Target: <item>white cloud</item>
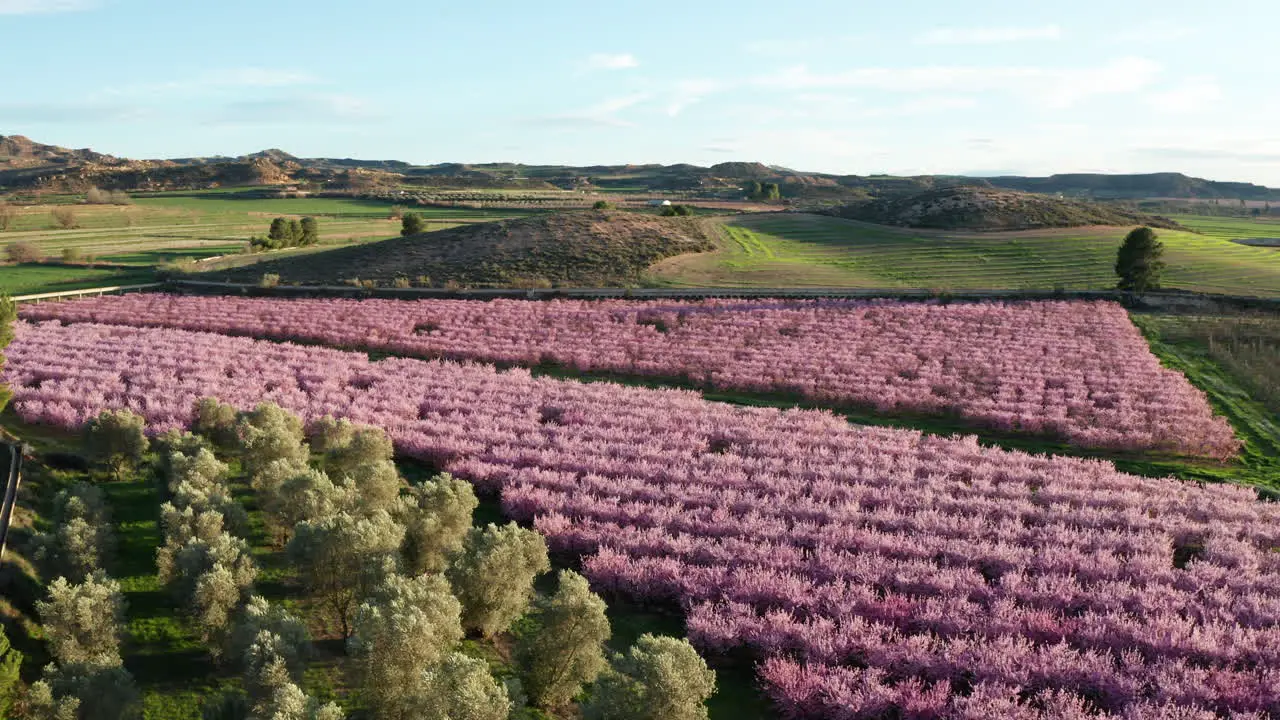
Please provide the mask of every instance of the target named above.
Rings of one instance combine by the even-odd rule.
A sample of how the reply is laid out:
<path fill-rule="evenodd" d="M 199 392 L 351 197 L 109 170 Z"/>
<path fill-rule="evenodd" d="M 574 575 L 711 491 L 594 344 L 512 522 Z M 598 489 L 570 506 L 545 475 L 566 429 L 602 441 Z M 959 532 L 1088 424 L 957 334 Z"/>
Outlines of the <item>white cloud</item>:
<path fill-rule="evenodd" d="M 630 53 L 614 54 L 596 53 L 588 57 L 585 63 L 585 69 L 590 71 L 631 69 L 639 66 L 639 61 Z"/>
<path fill-rule="evenodd" d="M 1188 39 L 1196 34 L 1196 30 L 1189 26 L 1175 23 L 1165 20 L 1158 20 L 1116 32 L 1111 38 L 1113 42 L 1125 44 L 1154 44 L 1174 42 Z"/>
<path fill-rule="evenodd" d="M 339 94 L 304 94 L 233 102 L 223 105 L 212 120 L 212 124 L 225 125 L 300 124 L 346 124 L 359 123 L 377 119 L 382 116 L 367 101 L 354 96 Z"/>
<path fill-rule="evenodd" d="M 0 15 L 18 15 L 47 14 L 88 10 L 98 6 L 97 0 L 0 0 Z"/>
<path fill-rule="evenodd" d="M 1059 40 L 1062 36 L 1061 28 L 1055 24 L 1035 27 L 1016 27 L 1012 26 L 998 27 L 942 28 L 927 31 L 916 37 L 915 43 L 925 45 L 977 45 L 996 44 L 1037 40 Z"/>
<path fill-rule="evenodd" d="M 1145 58 L 1122 58 L 1100 66 L 1089 68 L 1055 69 L 1024 66 L 937 66 L 913 68 L 861 68 L 828 74 L 814 73 L 802 64 L 755 78 L 754 84 L 761 87 L 793 91 L 847 88 L 869 89 L 909 93 L 932 92 L 956 92 L 965 93 L 1006 92 L 1021 96 L 1030 101 L 1053 108 L 1068 107 L 1092 96 L 1133 92 L 1146 88 L 1160 71 L 1159 65 Z"/>
<path fill-rule="evenodd" d="M 278 88 L 314 84 L 320 80 L 309 73 L 295 70 L 254 67 L 243 67 L 211 70 L 184 79 L 147 83 L 137 83 L 121 86 L 114 86 L 103 89 L 100 94 L 106 96 L 151 96 L 159 94 L 177 94 L 188 93 L 195 94 L 212 90 L 260 88 Z"/>
<path fill-rule="evenodd" d="M 1151 94 L 1148 98 L 1149 103 L 1155 110 L 1168 113 L 1187 113 L 1214 109 L 1214 105 L 1223 97 L 1222 89 L 1211 75 L 1197 75 L 1188 78 L 1180 85 L 1171 89 Z"/>

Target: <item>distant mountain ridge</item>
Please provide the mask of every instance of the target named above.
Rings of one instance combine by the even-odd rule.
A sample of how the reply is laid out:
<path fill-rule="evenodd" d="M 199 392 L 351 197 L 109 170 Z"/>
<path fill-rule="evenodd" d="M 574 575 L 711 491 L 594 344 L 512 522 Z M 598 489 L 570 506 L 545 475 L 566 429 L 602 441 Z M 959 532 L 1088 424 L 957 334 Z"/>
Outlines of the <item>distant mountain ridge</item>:
<path fill-rule="evenodd" d="M 363 160 L 348 158 L 301 158 L 275 148 L 236 157 L 222 156 L 138 160 L 122 158 L 86 149 L 72 149 L 37 143 L 22 135 L 0 136 L 0 189 L 82 191 L 92 186 L 126 190 L 192 189 L 228 185 L 310 183 L 340 187 L 399 182 L 484 187 L 538 187 L 570 189 L 638 188 L 647 191 L 686 191 L 735 195 L 747 181 L 779 183 L 784 198 L 846 200 L 899 197 L 954 186 L 977 186 L 1099 200 L 1144 198 L 1280 200 L 1280 190 L 1249 183 L 1213 181 L 1177 173 L 1121 174 L 1058 174 L 1045 177 L 1005 176 L 1000 177 L 847 175 L 797 171 L 755 162 L 725 162 L 710 166 L 645 164 L 574 166 L 504 163 L 415 165 L 397 160 Z"/>

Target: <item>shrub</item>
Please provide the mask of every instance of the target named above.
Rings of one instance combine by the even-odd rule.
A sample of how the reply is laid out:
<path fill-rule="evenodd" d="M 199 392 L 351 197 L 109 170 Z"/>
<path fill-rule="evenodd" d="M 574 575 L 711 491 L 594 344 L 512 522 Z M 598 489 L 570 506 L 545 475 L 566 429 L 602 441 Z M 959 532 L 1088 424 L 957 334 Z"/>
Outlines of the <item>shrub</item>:
<path fill-rule="evenodd" d="M 613 204 L 607 201 L 603 200 L 599 200 L 594 202 L 591 209 L 598 210 L 606 210 L 611 209 L 615 206 Z"/>
<path fill-rule="evenodd" d="M 17 216 L 17 209 L 5 201 L 0 201 L 0 231 L 7 231 L 15 223 Z"/>
<path fill-rule="evenodd" d="M 693 209 L 689 206 L 682 204 L 674 204 L 662 207 L 661 215 L 665 217 L 684 216 L 689 216 L 693 215 Z"/>
<path fill-rule="evenodd" d="M 423 217 L 417 213 L 405 213 L 401 219 L 402 225 L 400 236 L 408 236 L 426 232 L 426 223 Z"/>
<path fill-rule="evenodd" d="M 300 233 L 299 244 L 305 246 L 316 245 L 319 241 L 318 222 L 312 217 L 305 217 L 301 219 L 300 228 Z"/>
<path fill-rule="evenodd" d="M 272 248 L 280 248 L 288 246 L 291 240 L 290 228 L 289 221 L 283 217 L 276 217 L 271 223 L 267 236 Z"/>
<path fill-rule="evenodd" d="M 517 654 L 525 687 L 536 704 L 545 707 L 554 707 L 566 704 L 588 683 L 593 682 L 605 667 L 604 645 L 611 633 L 605 602 L 590 590 L 586 578 L 572 571 L 562 570 L 559 574 L 557 592 L 552 596 L 539 601 L 533 613 L 533 630 L 523 633 L 519 640 Z"/>
<path fill-rule="evenodd" d="M 588 720 L 705 720 L 708 716 L 705 702 L 715 691 L 715 674 L 686 640 L 645 634 L 641 636 L 625 655 L 615 657 L 610 667 L 597 682 L 590 699 L 583 707 L 583 716 Z"/>
<path fill-rule="evenodd" d="M 123 473 L 133 468 L 141 461 L 150 444 L 144 432 L 145 422 L 143 418 L 127 410 L 105 410 L 88 423 L 86 430 L 86 452 L 90 458 L 106 466 L 117 480 L 121 479 Z"/>
<path fill-rule="evenodd" d="M 61 258 L 63 262 L 70 263 L 77 263 L 81 262 L 85 259 L 81 249 L 74 247 L 66 247 L 61 252 Z"/>
<path fill-rule="evenodd" d="M 51 216 L 54 222 L 56 228 L 65 229 L 73 229 L 78 227 L 78 217 L 76 212 L 71 206 L 59 206 L 51 209 Z"/>
<path fill-rule="evenodd" d="M 32 263 L 39 262 L 44 259 L 44 253 L 33 243 L 25 241 L 20 241 L 11 243 L 6 246 L 6 256 L 9 261 L 15 263 Z"/>
<path fill-rule="evenodd" d="M 265 288 L 270 288 L 277 287 L 280 283 L 280 278 L 279 274 L 271 273 L 265 273 L 260 277 L 259 286 Z"/>
<path fill-rule="evenodd" d="M 506 630 L 527 610 L 533 591 L 533 582 L 536 576 L 550 569 L 545 541 L 540 534 L 511 523 L 501 527 L 491 523 L 484 528 L 474 528 L 469 531 L 459 552 L 453 556 L 447 575 L 463 608 L 463 626 L 470 630 L 477 630 L 488 638 Z"/>

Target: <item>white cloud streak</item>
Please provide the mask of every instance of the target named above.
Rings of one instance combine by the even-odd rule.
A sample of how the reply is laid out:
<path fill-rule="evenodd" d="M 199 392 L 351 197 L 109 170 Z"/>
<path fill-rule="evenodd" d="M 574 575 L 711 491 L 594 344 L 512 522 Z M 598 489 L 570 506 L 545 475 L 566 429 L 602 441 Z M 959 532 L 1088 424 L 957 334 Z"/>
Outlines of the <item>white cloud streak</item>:
<path fill-rule="evenodd" d="M 95 8 L 99 3 L 95 0 L 0 0 L 0 15 L 36 15 L 83 11 Z"/>
<path fill-rule="evenodd" d="M 622 111 L 650 100 L 653 96 L 649 93 L 636 93 L 607 99 L 579 111 L 562 114 L 535 117 L 528 120 L 530 124 L 567 127 L 631 127 L 635 124 L 616 116 Z"/>
<path fill-rule="evenodd" d="M 928 31 L 916 37 L 915 42 L 922 45 L 983 45 L 1035 41 L 1055 41 L 1061 39 L 1063 33 L 1060 27 L 1055 24 L 1035 27 L 1015 27 L 1011 26 L 999 27 L 941 28 Z"/>
<path fill-rule="evenodd" d="M 1057 69 L 1015 66 L 980 67 L 976 66 L 938 66 L 914 68 L 862 68 L 826 74 L 812 72 L 802 64 L 753 79 L 753 84 L 766 88 L 796 91 L 847 88 L 915 93 L 928 92 L 955 92 L 966 93 L 1005 92 L 1020 96 L 1034 103 L 1052 108 L 1068 107 L 1092 96 L 1135 92 L 1148 87 L 1162 69 L 1156 62 L 1142 58 L 1122 58 L 1100 66 L 1089 68 Z"/>
<path fill-rule="evenodd" d="M 630 53 L 616 54 L 597 53 L 589 56 L 584 65 L 584 69 L 590 71 L 601 71 L 631 69 L 639 66 L 639 61 Z"/>

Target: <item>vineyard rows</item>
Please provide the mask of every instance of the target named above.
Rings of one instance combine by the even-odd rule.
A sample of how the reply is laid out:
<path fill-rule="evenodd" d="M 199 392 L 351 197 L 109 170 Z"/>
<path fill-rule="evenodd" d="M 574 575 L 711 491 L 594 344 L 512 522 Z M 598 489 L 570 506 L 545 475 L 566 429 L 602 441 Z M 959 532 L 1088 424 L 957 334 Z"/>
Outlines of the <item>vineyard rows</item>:
<path fill-rule="evenodd" d="M 912 431 L 852 426 L 828 412 L 737 407 L 704 401 L 694 392 L 555 380 L 481 365 L 395 358 L 374 362 L 359 353 L 164 328 L 20 322 L 5 371 L 23 419 L 75 428 L 103 408 L 130 407 L 157 431 L 186 424 L 195 398 L 214 395 L 241 408 L 272 400 L 310 420 L 330 413 L 386 428 L 400 451 L 501 493 L 505 512 L 535 525 L 555 549 L 585 554 L 584 570 L 596 587 L 651 601 L 676 601 L 686 610 L 691 641 L 713 653 L 745 646 L 763 659 L 759 671 L 766 688 L 788 717 L 1132 718 L 1280 717 L 1280 506 L 1261 502 L 1247 487 L 1201 485 L 1122 474 L 1106 462 L 1034 455 L 981 447 L 974 438 L 938 438 Z M 1111 305 L 1025 309 L 1095 339 L 1088 329 L 1103 324 L 1121 342 Z M 884 334 L 903 311 L 945 320 L 945 307 L 839 307 Z M 740 313 L 767 319 L 780 312 L 803 328 L 801 338 L 821 334 L 800 321 L 829 322 L 827 305 L 784 304 Z M 961 312 L 1010 317 L 1019 307 L 978 306 Z M 981 319 L 938 324 L 975 335 Z M 588 307 L 578 325 L 590 326 L 609 305 Z M 1072 326 L 1071 313 L 1091 316 Z M 576 327 L 571 315 L 556 327 Z"/>
<path fill-rule="evenodd" d="M 464 359 L 531 366 L 551 362 L 580 371 L 602 371 L 685 380 L 706 388 L 795 395 L 816 403 L 874 408 L 878 411 L 957 415 L 972 423 L 1002 431 L 1052 435 L 1080 446 L 1128 450 L 1158 450 L 1220 458 L 1232 456 L 1240 446 L 1225 418 L 1215 417 L 1205 397 L 1180 374 L 1162 367 L 1120 305 L 1103 301 L 944 304 L 865 301 L 497 301 L 435 300 L 260 299 L 136 294 L 22 307 L 23 318 L 174 328 L 306 342 L 435 358 Z"/>

